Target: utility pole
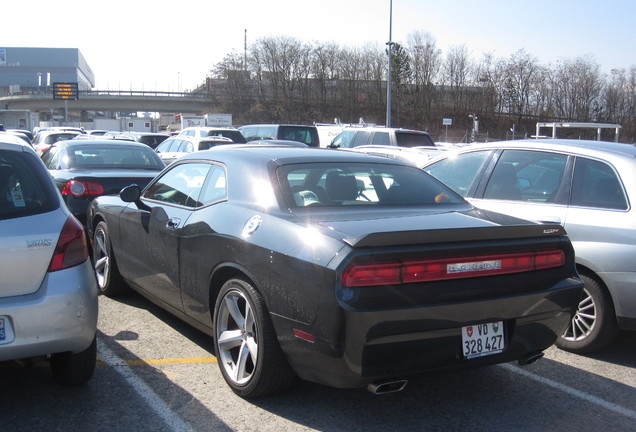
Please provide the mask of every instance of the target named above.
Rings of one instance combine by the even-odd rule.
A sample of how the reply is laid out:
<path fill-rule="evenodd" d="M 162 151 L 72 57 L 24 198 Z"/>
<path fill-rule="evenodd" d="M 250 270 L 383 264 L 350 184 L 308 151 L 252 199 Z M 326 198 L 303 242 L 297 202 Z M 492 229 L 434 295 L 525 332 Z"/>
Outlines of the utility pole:
<path fill-rule="evenodd" d="M 247 29 L 245 29 L 244 34 L 244 52 L 243 69 L 246 70 L 247 70 Z"/>
<path fill-rule="evenodd" d="M 391 111 L 392 75 L 392 44 L 393 46 L 392 37 L 392 0 L 390 0 L 390 9 L 389 32 L 389 42 L 387 42 L 388 50 L 388 65 L 387 88 L 387 98 L 386 121 L 386 127 L 391 127 Z"/>

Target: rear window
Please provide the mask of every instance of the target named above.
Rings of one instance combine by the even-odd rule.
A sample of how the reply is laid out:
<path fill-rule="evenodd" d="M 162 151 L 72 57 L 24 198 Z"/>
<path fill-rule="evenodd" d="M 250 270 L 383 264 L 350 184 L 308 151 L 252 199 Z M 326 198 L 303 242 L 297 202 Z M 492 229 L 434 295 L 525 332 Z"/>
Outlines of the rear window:
<path fill-rule="evenodd" d="M 396 135 L 397 145 L 403 147 L 429 146 L 434 147 L 435 145 L 433 141 L 429 135 L 420 133 L 408 132 L 402 132 L 396 131 Z"/>
<path fill-rule="evenodd" d="M 153 169 L 160 170 L 165 166 L 157 155 L 150 147 L 107 146 L 100 146 L 94 144 L 85 146 L 72 146 L 67 149 L 68 153 L 70 168 L 91 168 L 98 167 L 119 168 L 142 169 Z"/>
<path fill-rule="evenodd" d="M 225 137 L 231 139 L 235 143 L 246 143 L 246 139 L 241 132 L 237 130 L 235 131 L 229 130 L 225 131 L 221 130 L 213 130 L 208 132 L 208 136 L 218 136 Z"/>
<path fill-rule="evenodd" d="M 35 156 L 25 152 L 18 152 L 6 150 L 0 150 L 0 220 L 8 219 L 49 212 L 59 207 L 58 192 L 51 181 L 49 174 Z"/>
<path fill-rule="evenodd" d="M 278 173 L 288 207 L 330 207 L 361 206 L 378 207 L 408 205 L 426 206 L 444 204 L 464 204 L 464 200 L 442 183 L 415 167 L 396 165 L 351 163 L 347 164 L 319 163 L 321 164 L 309 164 L 289 165 L 279 168 Z"/>
<path fill-rule="evenodd" d="M 278 133 L 277 139 L 286 140 L 299 141 L 311 147 L 319 147 L 319 139 L 316 127 L 310 126 L 280 126 Z"/>

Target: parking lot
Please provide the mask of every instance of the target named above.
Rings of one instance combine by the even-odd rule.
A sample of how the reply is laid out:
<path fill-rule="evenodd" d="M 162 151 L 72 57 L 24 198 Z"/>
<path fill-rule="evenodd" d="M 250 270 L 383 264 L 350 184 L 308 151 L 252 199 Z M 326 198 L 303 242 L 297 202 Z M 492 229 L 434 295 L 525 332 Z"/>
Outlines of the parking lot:
<path fill-rule="evenodd" d="M 631 431 L 636 421 L 636 333 L 621 334 L 614 345 L 590 357 L 577 356 L 552 348 L 547 351 L 545 359 L 524 368 L 507 364 L 450 375 L 421 378 L 410 382 L 403 392 L 378 396 L 364 390 L 341 390 L 300 382 L 286 394 L 249 401 L 235 396 L 222 379 L 208 337 L 178 320 L 134 292 L 114 300 L 101 296 L 98 341 L 99 364 L 91 381 L 85 387 L 67 388 L 55 384 L 45 363 L 37 363 L 29 367 L 8 363 L 0 365 L 0 430 L 25 431 L 41 430 L 142 431 L 295 431 L 312 430 L 335 431 L 434 430 L 515 430 L 532 431 L 563 430 L 596 431 L 600 430 Z"/>

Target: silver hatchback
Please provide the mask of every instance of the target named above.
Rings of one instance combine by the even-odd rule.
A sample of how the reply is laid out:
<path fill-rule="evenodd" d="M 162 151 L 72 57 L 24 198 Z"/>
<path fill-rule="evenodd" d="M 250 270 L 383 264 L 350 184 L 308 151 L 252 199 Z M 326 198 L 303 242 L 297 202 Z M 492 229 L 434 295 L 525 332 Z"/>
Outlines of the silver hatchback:
<path fill-rule="evenodd" d="M 96 361 L 96 331 L 98 308 L 96 281 L 90 261 L 84 231 L 80 223 L 69 212 L 43 163 L 32 148 L 8 134 L 0 133 L 0 276 L 0 361 L 15 360 L 44 356 L 49 359 L 54 379 L 63 384 L 73 385 L 85 383 L 92 376 Z"/>
<path fill-rule="evenodd" d="M 636 146 L 596 141 L 538 139 L 473 145 L 450 151 L 427 163 L 423 169 L 445 183 L 478 207 L 540 222 L 559 223 L 564 226 L 575 248 L 577 268 L 585 284 L 584 295 L 570 325 L 557 341 L 557 346 L 568 351 L 583 353 L 596 350 L 612 341 L 619 329 L 636 331 L 636 210 L 631 203 L 636 201 Z"/>

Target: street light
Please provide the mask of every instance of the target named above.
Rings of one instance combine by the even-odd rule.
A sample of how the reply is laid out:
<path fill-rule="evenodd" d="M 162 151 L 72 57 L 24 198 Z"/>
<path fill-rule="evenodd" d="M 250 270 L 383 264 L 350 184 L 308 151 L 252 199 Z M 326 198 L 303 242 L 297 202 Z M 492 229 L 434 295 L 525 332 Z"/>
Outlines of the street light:
<path fill-rule="evenodd" d="M 391 127 L 391 98 L 392 76 L 392 45 L 394 44 L 392 41 L 392 0 L 390 0 L 390 9 L 389 32 L 389 42 L 387 42 L 388 50 L 388 65 L 387 88 L 387 98 L 386 121 L 386 127 Z"/>

